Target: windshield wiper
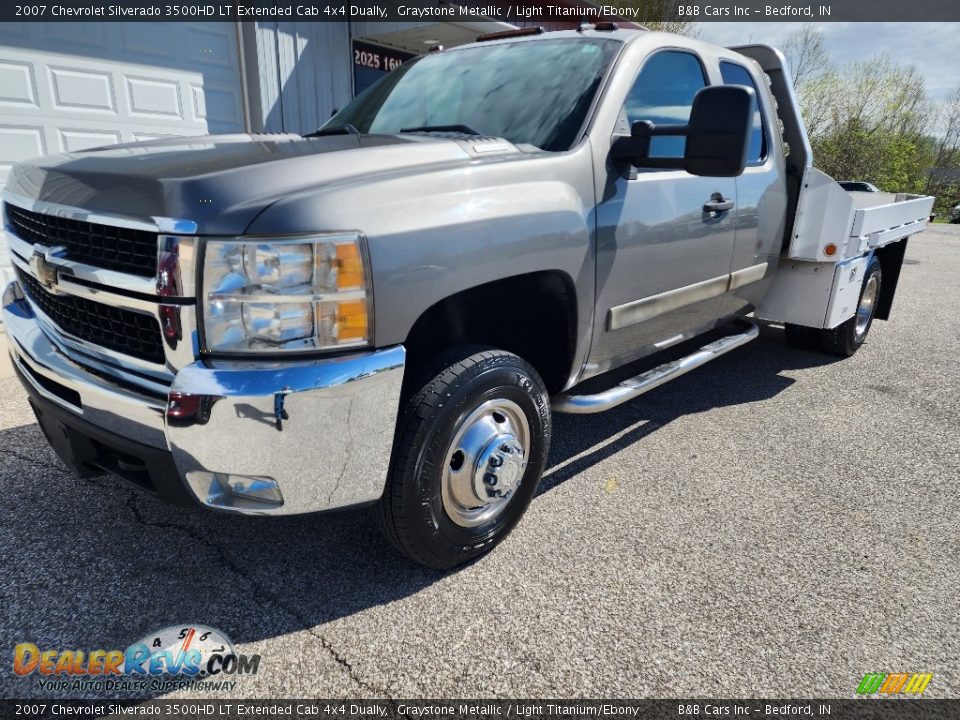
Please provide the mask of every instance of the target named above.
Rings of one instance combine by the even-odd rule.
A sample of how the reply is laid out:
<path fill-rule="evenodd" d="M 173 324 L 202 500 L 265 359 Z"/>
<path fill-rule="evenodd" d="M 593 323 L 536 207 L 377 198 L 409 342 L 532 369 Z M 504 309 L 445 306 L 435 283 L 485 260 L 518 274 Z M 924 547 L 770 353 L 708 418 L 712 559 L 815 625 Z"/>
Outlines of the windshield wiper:
<path fill-rule="evenodd" d="M 345 134 L 356 135 L 360 134 L 356 127 L 348 123 L 343 125 L 327 128 L 323 128 L 302 136 L 305 138 L 318 137 L 332 135 L 340 135 Z"/>
<path fill-rule="evenodd" d="M 467 125 L 459 124 L 451 125 L 429 125 L 414 127 L 402 128 L 399 133 L 430 132 L 453 132 L 481 136 L 479 135 L 483 134 Z"/>

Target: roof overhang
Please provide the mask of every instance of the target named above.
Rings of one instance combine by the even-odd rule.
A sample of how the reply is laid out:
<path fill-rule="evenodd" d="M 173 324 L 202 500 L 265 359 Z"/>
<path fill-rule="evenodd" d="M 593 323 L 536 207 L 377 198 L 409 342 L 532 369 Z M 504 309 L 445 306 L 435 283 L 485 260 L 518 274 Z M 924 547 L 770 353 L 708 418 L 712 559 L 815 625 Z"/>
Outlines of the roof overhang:
<path fill-rule="evenodd" d="M 415 26 L 356 38 L 363 41 L 417 55 L 424 53 L 434 46 L 453 47 L 474 42 L 479 35 L 516 28 L 512 24 L 494 21 L 446 21 Z"/>

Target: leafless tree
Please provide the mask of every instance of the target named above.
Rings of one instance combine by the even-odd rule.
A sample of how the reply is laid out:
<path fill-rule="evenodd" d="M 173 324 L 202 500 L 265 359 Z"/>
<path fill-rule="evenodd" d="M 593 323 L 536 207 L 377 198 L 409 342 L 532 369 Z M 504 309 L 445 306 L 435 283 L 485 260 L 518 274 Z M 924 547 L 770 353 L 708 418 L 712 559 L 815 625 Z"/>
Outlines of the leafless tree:
<path fill-rule="evenodd" d="M 815 25 L 811 24 L 806 24 L 798 31 L 789 37 L 785 43 L 783 48 L 788 60 L 794 85 L 798 85 L 829 72 L 830 68 L 829 58 L 824 48 L 820 34 Z"/>
<path fill-rule="evenodd" d="M 828 72 L 795 86 L 795 90 L 808 133 L 812 137 L 817 137 L 828 131 L 834 118 L 834 108 L 839 104 L 843 91 L 841 79 L 836 73 Z"/>
<path fill-rule="evenodd" d="M 958 88 L 950 99 L 940 105 L 937 114 L 937 125 L 940 132 L 935 145 L 935 158 L 934 167 L 939 168 L 955 167 L 960 165 L 960 88 Z"/>
<path fill-rule="evenodd" d="M 960 87 L 950 98 L 938 106 L 936 116 L 937 132 L 935 141 L 932 167 L 928 176 L 925 192 L 937 196 L 937 211 L 946 215 L 952 207 L 960 203 Z"/>
<path fill-rule="evenodd" d="M 868 132 L 880 131 L 897 134 L 920 135 L 931 129 L 931 105 L 927 96 L 924 78 L 915 66 L 899 66 L 892 62 L 889 56 L 884 54 L 864 61 L 855 63 L 844 69 L 842 83 L 844 91 L 833 98 L 833 120 L 836 124 L 854 126 Z"/>

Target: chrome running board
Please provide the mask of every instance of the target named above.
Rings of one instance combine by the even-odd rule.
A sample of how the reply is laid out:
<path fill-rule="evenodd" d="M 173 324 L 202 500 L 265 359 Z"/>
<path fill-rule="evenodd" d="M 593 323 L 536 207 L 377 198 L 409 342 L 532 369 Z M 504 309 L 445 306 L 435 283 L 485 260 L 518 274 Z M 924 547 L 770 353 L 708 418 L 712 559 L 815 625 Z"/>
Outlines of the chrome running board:
<path fill-rule="evenodd" d="M 759 332 L 757 325 L 750 321 L 744 320 L 748 327 L 743 332 L 721 338 L 680 359 L 663 364 L 632 378 L 625 380 L 612 388 L 599 393 L 588 395 L 560 395 L 553 398 L 551 402 L 553 412 L 575 414 L 589 414 L 605 411 L 635 398 L 699 367 L 755 339 Z"/>

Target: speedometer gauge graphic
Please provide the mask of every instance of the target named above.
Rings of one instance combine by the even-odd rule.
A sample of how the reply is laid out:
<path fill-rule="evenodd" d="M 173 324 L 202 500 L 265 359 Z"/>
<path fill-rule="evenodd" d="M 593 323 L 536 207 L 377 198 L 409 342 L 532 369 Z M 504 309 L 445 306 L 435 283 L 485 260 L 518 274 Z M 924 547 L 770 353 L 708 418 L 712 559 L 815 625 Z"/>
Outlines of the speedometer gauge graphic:
<path fill-rule="evenodd" d="M 127 649 L 127 670 L 152 675 L 164 674 L 201 676 L 206 675 L 212 659 L 218 667 L 232 655 L 235 662 L 235 653 L 232 641 L 223 633 L 216 629 L 200 625 L 169 626 L 146 636 Z"/>

